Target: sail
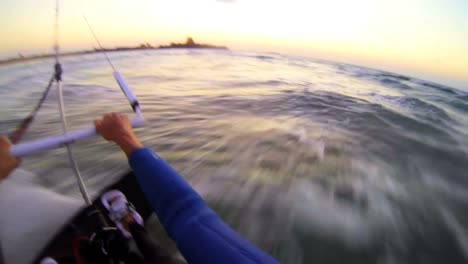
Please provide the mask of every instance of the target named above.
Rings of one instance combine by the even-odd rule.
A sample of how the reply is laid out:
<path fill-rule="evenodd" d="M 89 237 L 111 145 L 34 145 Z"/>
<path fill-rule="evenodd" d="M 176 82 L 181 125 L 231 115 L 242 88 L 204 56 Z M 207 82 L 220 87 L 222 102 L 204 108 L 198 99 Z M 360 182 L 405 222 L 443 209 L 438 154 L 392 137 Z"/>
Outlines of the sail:
<path fill-rule="evenodd" d="M 0 217 L 0 244 L 5 264 L 31 264 L 47 244 L 76 213 L 80 211 L 85 205 L 83 200 L 61 195 L 45 188 L 37 181 L 38 177 L 32 173 L 19 168 L 0 184 L 0 206 L 1 210 Z"/>

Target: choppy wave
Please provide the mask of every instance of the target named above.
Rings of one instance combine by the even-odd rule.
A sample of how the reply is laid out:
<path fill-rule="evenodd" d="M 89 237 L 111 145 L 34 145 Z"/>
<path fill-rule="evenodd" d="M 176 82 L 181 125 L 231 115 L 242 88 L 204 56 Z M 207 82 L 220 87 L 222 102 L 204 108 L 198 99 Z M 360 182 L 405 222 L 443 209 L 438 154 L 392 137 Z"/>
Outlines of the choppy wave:
<path fill-rule="evenodd" d="M 154 149 L 184 175 L 230 225 L 284 263 L 465 263 L 467 234 L 468 146 L 468 93 L 452 88 L 407 76 L 350 65 L 275 54 L 177 50 L 111 53 L 110 57 L 139 97 L 149 125 L 137 131 L 144 143 Z M 64 58 L 65 101 L 71 128 L 89 126 L 94 118 L 108 111 L 121 111 L 131 114 L 131 110 L 112 78 L 109 67 L 99 53 Z M 51 68 L 45 68 L 51 61 L 45 60 L 33 63 L 0 68 L 0 102 L 1 112 L 0 133 L 6 134 L 27 114 L 48 80 Z M 90 192 L 95 194 L 128 168 L 124 155 L 113 146 L 99 139 L 93 139 L 73 146 Z M 79 197 L 63 148 L 24 159 L 23 166 L 37 174 L 39 182 L 56 192 Z M 27 136 L 27 140 L 60 133 L 55 93 L 53 90 Z"/>

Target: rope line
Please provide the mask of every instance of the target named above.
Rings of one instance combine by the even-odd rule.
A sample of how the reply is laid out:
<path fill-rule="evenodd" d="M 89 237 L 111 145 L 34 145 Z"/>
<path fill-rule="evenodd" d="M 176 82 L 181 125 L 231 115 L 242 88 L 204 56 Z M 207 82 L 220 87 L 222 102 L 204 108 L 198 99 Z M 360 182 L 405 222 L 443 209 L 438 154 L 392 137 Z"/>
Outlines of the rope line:
<path fill-rule="evenodd" d="M 99 46 L 99 47 L 103 53 L 106 59 L 110 65 L 113 71 L 115 72 L 116 70 L 114 66 L 108 56 L 105 49 L 103 47 L 89 22 L 86 17 L 87 16 L 83 15 L 84 20 L 85 20 L 92 35 Z"/>
<path fill-rule="evenodd" d="M 56 78 L 56 74 L 54 72 L 54 74 L 50 79 L 48 84 L 43 93 L 41 98 L 38 102 L 35 107 L 28 116 L 24 118 L 20 124 L 17 127 L 9 136 L 11 143 L 16 144 L 21 140 L 27 131 L 34 119 L 35 119 L 36 115 L 41 108 L 46 99 L 53 84 Z"/>
<path fill-rule="evenodd" d="M 54 68 L 54 73 L 50 79 L 48 84 L 46 88 L 36 106 L 28 116 L 24 118 L 14 131 L 10 134 L 9 138 L 12 144 L 17 144 L 21 140 L 27 131 L 47 97 L 52 86 L 55 80 L 58 84 L 58 82 L 62 81 L 62 74 L 63 70 L 59 60 L 59 54 L 60 50 L 59 43 L 59 1 L 57 0 L 56 3 L 55 13 L 54 42 L 55 61 Z"/>

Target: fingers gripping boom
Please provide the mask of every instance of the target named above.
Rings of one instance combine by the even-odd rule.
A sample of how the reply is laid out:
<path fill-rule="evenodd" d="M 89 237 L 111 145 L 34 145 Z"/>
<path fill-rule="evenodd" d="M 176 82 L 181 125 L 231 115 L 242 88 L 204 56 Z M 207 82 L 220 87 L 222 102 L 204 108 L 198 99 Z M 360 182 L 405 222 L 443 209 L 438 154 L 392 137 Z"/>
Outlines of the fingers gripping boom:
<path fill-rule="evenodd" d="M 0 135 L 0 181 L 7 177 L 14 169 L 18 167 L 20 160 L 16 158 L 10 154 L 10 146 L 11 146 L 8 140 Z"/>

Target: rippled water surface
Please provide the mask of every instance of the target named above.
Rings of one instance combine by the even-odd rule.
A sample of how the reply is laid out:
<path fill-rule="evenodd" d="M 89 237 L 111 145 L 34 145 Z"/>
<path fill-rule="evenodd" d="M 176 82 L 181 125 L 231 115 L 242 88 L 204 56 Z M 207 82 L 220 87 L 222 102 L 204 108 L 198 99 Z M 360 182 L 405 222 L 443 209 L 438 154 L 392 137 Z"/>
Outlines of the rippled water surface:
<path fill-rule="evenodd" d="M 144 143 L 151 147 L 183 174 L 230 225 L 284 263 L 466 263 L 468 259 L 468 93 L 458 90 L 405 76 L 354 66 L 275 54 L 260 54 L 223 51 L 164 50 L 111 53 L 110 57 L 140 100 L 148 126 L 137 130 Z M 63 57 L 65 100 L 70 127 L 77 128 L 90 125 L 92 120 L 109 111 L 121 111 L 131 114 L 130 107 L 112 77 L 111 69 L 101 54 Z M 52 59 L 0 66 L 0 133 L 7 134 L 30 111 L 40 96 L 52 72 Z M 124 156 L 111 144 L 96 138 L 75 145 L 74 150 L 87 185 L 93 195 L 129 169 Z M 60 193 L 78 197 L 79 193 L 63 148 L 23 159 L 23 167 L 36 173 L 41 183 Z M 53 89 L 25 140 L 61 133 L 55 91 Z"/>

